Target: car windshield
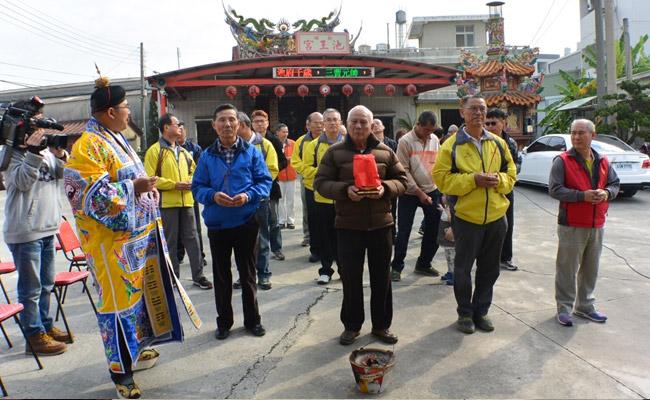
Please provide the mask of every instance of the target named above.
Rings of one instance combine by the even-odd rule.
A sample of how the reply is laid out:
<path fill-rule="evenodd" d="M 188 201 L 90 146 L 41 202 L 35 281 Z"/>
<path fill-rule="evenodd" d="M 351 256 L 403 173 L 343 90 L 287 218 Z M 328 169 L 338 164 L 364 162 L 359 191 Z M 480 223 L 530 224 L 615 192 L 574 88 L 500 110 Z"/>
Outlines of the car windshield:
<path fill-rule="evenodd" d="M 635 152 L 636 150 L 620 139 L 614 136 L 608 135 L 598 135 L 594 140 L 594 142 L 599 142 L 608 144 L 616 147 L 621 150 Z"/>

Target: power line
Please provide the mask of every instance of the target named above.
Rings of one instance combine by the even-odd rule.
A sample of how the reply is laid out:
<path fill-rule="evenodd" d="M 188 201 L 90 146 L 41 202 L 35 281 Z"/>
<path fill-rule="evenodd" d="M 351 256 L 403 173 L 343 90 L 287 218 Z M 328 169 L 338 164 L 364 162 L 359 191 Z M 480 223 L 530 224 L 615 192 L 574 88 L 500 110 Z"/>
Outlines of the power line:
<path fill-rule="evenodd" d="M 76 40 L 87 45 L 103 47 L 106 51 L 127 53 L 130 51 L 121 47 L 103 44 L 103 42 L 90 40 L 69 29 L 64 26 L 58 26 L 49 22 L 48 18 L 34 18 L 32 11 L 25 9 L 18 5 L 13 4 L 5 0 L 6 5 L 4 5 L 5 9 L 38 24 L 42 27 L 53 30 L 64 35 L 72 36 L 78 38 Z M 16 10 L 16 8 L 25 12 L 27 14 L 22 14 L 21 12 Z"/>
<path fill-rule="evenodd" d="M 537 35 L 546 21 L 552 9 L 555 4 L 556 0 L 553 0 L 553 1 L 550 6 L 540 25 L 533 36 L 530 41 L 531 45 L 533 43 Z"/>
<path fill-rule="evenodd" d="M 90 52 L 91 54 L 98 55 L 104 58 L 119 60 L 120 59 L 106 51 L 102 51 L 98 49 L 89 47 L 81 44 L 76 44 L 66 39 L 51 33 L 47 34 L 41 33 L 41 28 L 20 20 L 21 25 L 5 15 L 0 14 L 0 19 L 11 24 L 43 38 L 72 49 L 77 51 Z M 28 26 L 35 29 L 35 30 L 28 29 L 26 26 Z M 56 42 L 55 39 L 59 41 L 60 42 Z M 134 61 L 133 64 L 137 64 Z"/>
<path fill-rule="evenodd" d="M 7 65 L 19 68 L 31 69 L 41 71 L 60 74 L 76 76 L 87 77 L 93 77 L 93 75 L 81 74 L 79 74 L 68 72 L 52 70 L 41 68 L 36 67 L 17 64 L 0 61 L 0 65 L 1 64 Z"/>
<path fill-rule="evenodd" d="M 558 13 L 557 12 L 556 18 L 553 19 L 553 22 L 546 27 L 538 39 L 540 40 L 543 38 L 550 27 L 554 25 L 557 20 L 557 16 L 559 16 L 564 10 L 569 3 L 570 0 L 566 0 L 564 4 Z"/>
<path fill-rule="evenodd" d="M 42 78 L 31 78 L 20 75 L 10 74 L 2 72 L 1 74 L 0 72 L 0 76 L 6 76 L 23 79 L 34 79 L 42 81 L 57 83 L 66 83 L 63 81 L 46 79 Z"/>
<path fill-rule="evenodd" d="M 0 79 L 0 82 L 7 83 L 16 86 L 21 86 L 27 88 L 37 88 L 37 86 L 34 86 L 22 83 L 10 81 Z"/>

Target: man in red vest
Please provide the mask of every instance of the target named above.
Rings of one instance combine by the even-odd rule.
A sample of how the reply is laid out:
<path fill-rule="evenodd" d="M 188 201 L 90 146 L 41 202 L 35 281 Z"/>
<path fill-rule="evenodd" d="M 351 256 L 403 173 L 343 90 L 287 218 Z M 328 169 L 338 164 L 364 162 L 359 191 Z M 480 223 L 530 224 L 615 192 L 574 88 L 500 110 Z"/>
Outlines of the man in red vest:
<path fill-rule="evenodd" d="M 577 316 L 601 323 L 607 321 L 607 316 L 594 308 L 594 292 L 599 266 L 606 215 L 609 202 L 615 198 L 619 191 L 619 178 L 606 157 L 597 153 L 590 145 L 596 135 L 594 123 L 585 119 L 577 119 L 571 123 L 571 140 L 573 148 L 561 154 L 554 160 L 549 179 L 549 192 L 552 197 L 560 201 L 558 220 L 558 235 L 559 241 L 556 262 L 555 296 L 557 304 L 557 321 L 564 326 L 572 326 L 571 310 Z"/>

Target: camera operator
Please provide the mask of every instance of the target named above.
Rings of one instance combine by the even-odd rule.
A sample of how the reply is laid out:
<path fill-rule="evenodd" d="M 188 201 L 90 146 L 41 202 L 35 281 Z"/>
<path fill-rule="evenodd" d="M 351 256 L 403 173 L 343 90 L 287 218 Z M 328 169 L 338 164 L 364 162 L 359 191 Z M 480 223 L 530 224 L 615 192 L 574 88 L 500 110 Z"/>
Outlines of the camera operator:
<path fill-rule="evenodd" d="M 29 128 L 23 145 L 19 145 L 12 153 L 8 169 L 4 174 L 7 193 L 5 208 L 4 238 L 12 254 L 18 273 L 17 289 L 19 302 L 25 307 L 20 316 L 20 320 L 28 340 L 27 351 L 31 347 L 38 355 L 57 355 L 66 351 L 66 342 L 70 342 L 69 335 L 55 327 L 49 314 L 50 308 L 50 298 L 54 282 L 55 272 L 54 257 L 55 253 L 54 238 L 61 220 L 61 211 L 58 200 L 62 182 L 64 163 L 67 155 L 64 149 L 49 148 L 44 143 L 45 129 L 35 127 L 30 133 Z M 42 117 L 43 103 L 21 101 L 14 106 L 21 109 L 34 109 L 36 118 Z"/>

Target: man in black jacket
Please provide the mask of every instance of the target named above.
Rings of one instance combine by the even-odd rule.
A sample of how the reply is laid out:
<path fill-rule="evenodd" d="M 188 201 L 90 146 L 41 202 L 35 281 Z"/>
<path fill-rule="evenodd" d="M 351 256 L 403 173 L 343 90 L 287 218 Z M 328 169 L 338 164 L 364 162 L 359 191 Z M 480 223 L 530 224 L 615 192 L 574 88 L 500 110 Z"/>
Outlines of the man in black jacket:
<path fill-rule="evenodd" d="M 282 196 L 279 184 L 276 177 L 273 181 L 270 196 L 270 212 L 269 219 L 270 241 L 271 252 L 276 260 L 283 261 L 285 257 L 281 250 L 282 248 L 282 241 L 281 230 L 278 221 L 278 214 L 279 200 Z M 268 130 L 269 124 L 268 114 L 262 110 L 254 110 L 251 115 L 253 131 L 259 134 L 271 142 L 277 154 L 279 171 L 286 168 L 288 163 L 283 151 L 282 143 L 275 135 Z"/>

